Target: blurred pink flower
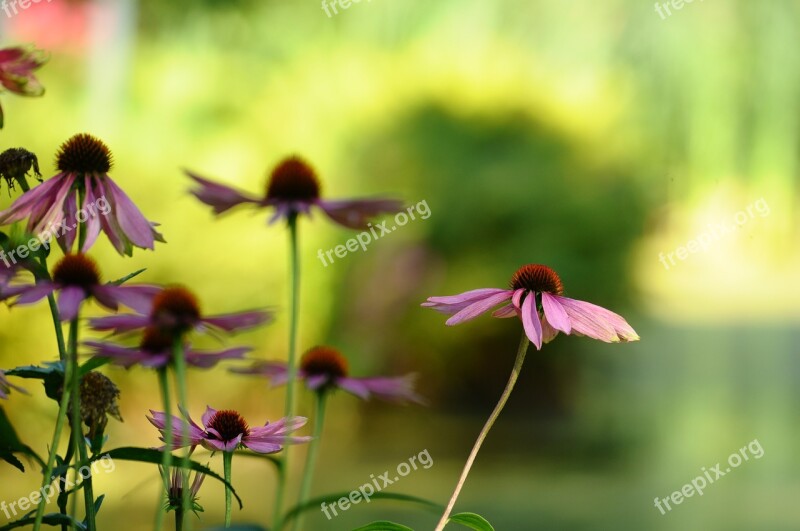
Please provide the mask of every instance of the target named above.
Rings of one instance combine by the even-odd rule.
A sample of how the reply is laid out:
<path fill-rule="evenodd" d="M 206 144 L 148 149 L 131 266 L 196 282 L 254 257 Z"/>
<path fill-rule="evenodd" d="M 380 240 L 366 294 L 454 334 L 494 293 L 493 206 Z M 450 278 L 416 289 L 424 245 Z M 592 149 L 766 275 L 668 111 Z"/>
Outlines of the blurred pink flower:
<path fill-rule="evenodd" d="M 13 389 L 24 394 L 29 394 L 26 390 L 10 383 L 7 379 L 4 372 L 0 369 L 0 399 L 7 399 L 9 393 L 11 389 Z"/>
<path fill-rule="evenodd" d="M 424 405 L 426 401 L 414 391 L 415 374 L 398 377 L 363 377 L 359 378 L 348 376 L 348 362 L 339 351 L 331 347 L 317 346 L 306 352 L 300 362 L 297 374 L 299 379 L 304 381 L 308 389 L 315 391 L 324 391 L 328 389 L 340 389 L 366 400 L 373 396 L 389 401 L 398 402 L 413 402 Z M 258 361 L 248 368 L 233 368 L 229 370 L 234 373 L 259 375 L 267 378 L 272 386 L 284 385 L 288 378 L 288 365 L 281 361 Z"/>
<path fill-rule="evenodd" d="M 208 407 L 202 418 L 202 428 L 192 421 L 188 414 L 184 413 L 188 423 L 189 430 L 186 445 L 182 444 L 182 428 L 184 421 L 176 416 L 172 416 L 170 426 L 173 436 L 173 450 L 187 445 L 193 448 L 200 445 L 209 450 L 214 451 L 232 452 L 241 447 L 247 448 L 257 453 L 267 454 L 282 451 L 283 445 L 307 443 L 312 437 L 287 435 L 305 425 L 308 420 L 304 417 L 285 418 L 273 423 L 268 422 L 263 426 L 251 428 L 241 415 L 233 410 L 215 410 Z M 165 441 L 165 434 L 167 419 L 164 413 L 151 410 L 151 416 L 147 418 L 161 433 L 160 440 Z"/>
<path fill-rule="evenodd" d="M 46 61 L 43 52 L 30 48 L 18 47 L 0 48 L 0 85 L 10 92 L 24 96 L 41 96 L 44 92 L 44 88 L 33 73 L 37 69 L 41 67 Z M 2 107 L 0 107 L 0 128 L 3 128 L 3 114 Z"/>
<path fill-rule="evenodd" d="M 452 316 L 445 322 L 449 327 L 472 319 L 507 301 L 512 301 L 493 313 L 494 317 L 504 318 L 520 316 L 527 336 L 537 349 L 554 338 L 560 331 L 566 334 L 584 335 L 605 342 L 636 341 L 640 338 L 630 325 L 620 316 L 606 309 L 590 303 L 569 298 L 563 296 L 563 285 L 558 275 L 546 265 L 531 264 L 522 267 L 513 276 L 510 290 L 490 288 L 472 290 L 458 295 L 428 298 L 422 305 Z"/>
<path fill-rule="evenodd" d="M 76 134 L 62 145 L 57 157 L 58 174 L 22 195 L 5 211 L 0 212 L 0 224 L 9 224 L 28 218 L 27 231 L 36 235 L 56 232 L 58 243 L 64 252 L 71 251 L 78 232 L 75 228 L 85 223 L 86 235 L 81 251 L 86 253 L 95 242 L 102 229 L 118 253 L 131 256 L 133 247 L 153 250 L 155 241 L 164 242 L 162 235 L 155 230 L 156 224 L 147 220 L 138 208 L 124 192 L 108 175 L 112 163 L 110 150 L 102 141 L 88 134 Z M 77 204 L 80 194 L 84 194 L 82 206 Z"/>
<path fill-rule="evenodd" d="M 220 214 L 238 205 L 251 204 L 259 208 L 274 208 L 274 213 L 269 223 L 299 215 L 311 215 L 312 206 L 319 208 L 335 223 L 349 228 L 362 230 L 368 228 L 369 219 L 384 213 L 396 213 L 404 208 L 400 201 L 388 199 L 325 200 L 320 197 L 320 184 L 313 169 L 304 161 L 297 157 L 290 157 L 279 163 L 272 173 L 266 187 L 264 196 L 255 196 L 209 180 L 187 170 L 187 175 L 199 185 L 191 191 L 200 201 L 212 207 L 216 215 Z"/>
<path fill-rule="evenodd" d="M 112 283 L 101 284 L 99 268 L 94 260 L 84 254 L 67 254 L 57 263 L 53 270 L 52 280 L 40 280 L 34 284 L 4 285 L 0 284 L 0 301 L 15 297 L 14 304 L 29 304 L 37 302 L 55 292 L 59 293 L 57 304 L 60 316 L 63 321 L 69 321 L 77 316 L 82 303 L 91 297 L 107 308 L 116 311 L 121 304 L 135 310 L 147 307 L 151 298 L 157 293 L 159 287 L 148 285 L 119 286 Z"/>

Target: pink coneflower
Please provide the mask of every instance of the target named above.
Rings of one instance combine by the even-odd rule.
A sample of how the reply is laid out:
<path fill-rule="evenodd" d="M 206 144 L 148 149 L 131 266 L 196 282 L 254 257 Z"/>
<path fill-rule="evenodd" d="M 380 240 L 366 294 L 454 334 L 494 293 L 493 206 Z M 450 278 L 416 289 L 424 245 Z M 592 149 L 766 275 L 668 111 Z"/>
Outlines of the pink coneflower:
<path fill-rule="evenodd" d="M 269 223 L 299 215 L 310 215 L 311 207 L 318 207 L 333 221 L 348 228 L 359 229 L 366 229 L 370 219 L 381 214 L 399 212 L 403 206 L 400 201 L 387 199 L 326 200 L 321 198 L 319 181 L 313 169 L 304 161 L 297 157 L 290 157 L 279 163 L 272 172 L 266 187 L 264 196 L 259 197 L 203 178 L 190 171 L 185 171 L 199 186 L 191 191 L 199 200 L 212 207 L 216 214 L 220 214 L 236 206 L 243 204 L 252 204 L 259 208 L 273 207 L 275 211 Z"/>
<path fill-rule="evenodd" d="M 349 376 L 349 368 L 347 360 L 338 350 L 327 346 L 317 346 L 305 353 L 301 360 L 297 374 L 299 380 L 304 380 L 307 388 L 314 391 L 325 391 L 329 389 L 340 389 L 366 400 L 373 396 L 387 401 L 425 403 L 424 399 L 414 392 L 415 374 L 398 377 L 365 377 L 357 378 Z M 266 377 L 273 386 L 286 384 L 288 377 L 288 365 L 283 361 L 257 361 L 249 368 L 231 368 L 231 372 L 242 374 L 253 374 Z"/>
<path fill-rule="evenodd" d="M 41 96 L 44 92 L 44 88 L 33 73 L 37 69 L 41 67 L 46 61 L 42 52 L 29 48 L 15 47 L 0 49 L 0 85 L 10 92 L 24 96 Z M 3 128 L 3 114 L 2 107 L 0 107 L 0 128 Z"/>
<path fill-rule="evenodd" d="M 176 416 L 172 416 L 171 428 L 172 432 L 173 450 L 186 446 L 196 447 L 198 444 L 211 451 L 232 452 L 237 449 L 243 447 L 262 454 L 269 454 L 281 451 L 284 445 L 306 443 L 312 438 L 287 435 L 305 425 L 308 420 L 304 417 L 285 418 L 273 423 L 266 422 L 264 426 L 251 428 L 241 415 L 233 410 L 215 410 L 208 407 L 202 418 L 203 429 L 187 417 L 189 432 L 185 445 L 182 441 L 182 427 L 184 420 Z M 166 415 L 162 412 L 151 411 L 151 416 L 147 418 L 161 433 L 161 440 L 165 441 Z"/>
<path fill-rule="evenodd" d="M 10 208 L 0 213 L 0 224 L 8 224 L 28 218 L 27 231 L 34 234 L 58 234 L 57 239 L 61 248 L 66 252 L 72 250 L 80 224 L 85 224 L 86 235 L 81 250 L 85 253 L 94 244 L 101 230 L 105 233 L 117 251 L 121 254 L 130 256 L 134 247 L 153 250 L 155 241 L 164 242 L 163 237 L 154 228 L 155 224 L 147 220 L 132 201 L 108 175 L 112 163 L 110 150 L 102 141 L 88 134 L 81 133 L 74 136 L 62 144 L 56 160 L 59 173 L 24 194 L 14 202 Z M 80 206 L 77 200 L 83 196 L 83 202 Z"/>
<path fill-rule="evenodd" d="M 5 375 L 4 371 L 0 370 L 0 399 L 7 399 L 11 389 L 13 389 L 24 394 L 29 394 L 26 390 L 22 388 L 10 383 L 7 379 Z"/>
<path fill-rule="evenodd" d="M 8 285 L 0 291 L 0 301 L 16 297 L 15 304 L 28 304 L 36 302 L 53 293 L 58 292 L 58 307 L 61 320 L 68 321 L 74 319 L 78 314 L 81 304 L 91 297 L 105 307 L 116 311 L 121 304 L 138 311 L 148 306 L 150 300 L 157 292 L 159 288 L 149 285 L 127 286 L 119 286 L 112 283 L 101 284 L 99 268 L 94 260 L 83 254 L 67 254 L 53 268 L 52 280 L 40 280 L 36 284 Z"/>
<path fill-rule="evenodd" d="M 213 316 L 203 316 L 196 296 L 186 288 L 179 286 L 172 286 L 160 290 L 152 299 L 146 309 L 133 308 L 141 314 L 119 315 L 91 319 L 90 324 L 94 329 L 103 331 L 112 330 L 116 333 L 128 332 L 149 327 L 154 327 L 173 335 L 182 335 L 192 330 L 203 331 L 209 328 L 228 332 L 232 332 L 252 328 L 270 321 L 273 316 L 270 312 L 259 310 Z"/>
<path fill-rule="evenodd" d="M 128 368 L 138 364 L 145 367 L 156 368 L 163 368 L 172 361 L 174 341 L 172 336 L 155 327 L 149 327 L 144 330 L 140 344 L 136 347 L 128 347 L 105 341 L 87 341 L 83 343 L 92 348 L 98 357 L 109 358 L 114 363 L 123 367 Z M 220 361 L 230 359 L 240 359 L 252 349 L 245 347 L 232 348 L 221 351 L 210 352 L 193 350 L 189 344 L 185 344 L 182 351 L 187 364 L 199 368 L 212 368 Z"/>
<path fill-rule="evenodd" d="M 568 335 L 572 334 L 583 335 L 606 342 L 635 341 L 640 338 L 624 318 L 606 309 L 590 303 L 569 298 L 563 296 L 563 285 L 558 275 L 546 265 L 531 264 L 522 267 L 513 276 L 510 289 L 479 289 L 452 296 L 431 297 L 422 305 L 452 316 L 445 323 L 451 327 L 474 318 L 509 300 L 512 302 L 494 312 L 493 316 L 501 318 L 520 316 L 527 336 L 537 349 L 554 338 L 560 331 Z"/>

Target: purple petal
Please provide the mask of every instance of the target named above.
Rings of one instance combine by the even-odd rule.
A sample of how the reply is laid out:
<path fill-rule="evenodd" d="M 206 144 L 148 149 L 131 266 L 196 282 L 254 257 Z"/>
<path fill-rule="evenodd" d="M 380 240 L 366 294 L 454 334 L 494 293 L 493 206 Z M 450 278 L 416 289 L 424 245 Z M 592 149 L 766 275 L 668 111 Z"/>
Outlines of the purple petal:
<path fill-rule="evenodd" d="M 252 328 L 267 322 L 271 321 L 273 317 L 271 313 L 266 311 L 250 311 L 231 314 L 227 314 L 208 317 L 201 319 L 202 322 L 227 332 L 232 332 Z"/>
<path fill-rule="evenodd" d="M 348 228 L 366 230 L 370 219 L 382 214 L 400 212 L 405 207 L 401 201 L 388 199 L 359 199 L 357 200 L 319 200 L 317 204 L 333 221 Z"/>
<path fill-rule="evenodd" d="M 503 290 L 502 292 L 489 296 L 481 300 L 474 302 L 468 306 L 461 310 L 446 321 L 446 325 L 453 326 L 472 319 L 488 311 L 495 306 L 509 299 L 512 295 L 512 291 Z"/>
<path fill-rule="evenodd" d="M 66 227 L 70 229 L 77 226 L 77 221 L 76 217 L 77 211 L 77 197 L 74 193 L 69 195 L 64 203 L 64 215 Z M 75 237 L 77 236 L 78 232 L 77 230 L 66 230 L 61 234 L 59 234 L 57 240 L 63 252 L 67 253 L 70 252 L 74 244 Z"/>
<path fill-rule="evenodd" d="M 554 329 L 542 315 L 541 321 L 542 331 L 542 339 L 544 344 L 548 343 L 554 339 L 558 334 L 558 330 Z"/>
<path fill-rule="evenodd" d="M 101 224 L 98 218 L 102 213 L 97 211 L 96 207 L 96 203 L 99 198 L 94 194 L 95 186 L 88 174 L 85 177 L 85 196 L 82 208 L 85 214 L 89 218 L 84 222 L 85 230 L 85 240 L 81 252 L 85 253 L 89 251 L 97 239 L 101 230 Z"/>
<path fill-rule="evenodd" d="M 267 454 L 276 453 L 284 448 L 279 444 L 270 442 L 263 442 L 252 439 L 248 437 L 243 442 L 244 446 L 253 451 L 257 453 L 263 454 Z"/>
<path fill-rule="evenodd" d="M 536 297 L 534 292 L 528 292 L 522 305 L 521 312 L 523 324 L 526 334 L 532 343 L 536 346 L 537 350 L 541 350 L 542 342 L 542 332 L 540 319 L 535 301 Z"/>
<path fill-rule="evenodd" d="M 493 288 L 482 288 L 451 296 L 433 297 L 429 297 L 426 302 L 421 305 L 423 307 L 428 307 L 440 312 L 451 315 L 459 312 L 474 302 L 481 300 L 490 295 L 507 292 L 508 290 Z"/>
<path fill-rule="evenodd" d="M 0 213 L 0 225 L 5 225 L 13 223 L 29 217 L 35 207 L 44 203 L 49 205 L 51 201 L 45 201 L 52 192 L 59 190 L 64 181 L 65 174 L 58 174 L 35 187 L 22 195 L 7 209 Z"/>
<path fill-rule="evenodd" d="M 559 299 L 547 292 L 542 292 L 542 306 L 547 322 L 555 329 L 563 332 L 568 335 L 571 333 L 571 326 L 569 318 L 566 312 L 559 302 Z"/>
<path fill-rule="evenodd" d="M 129 315 L 119 315 L 97 318 L 89 319 L 89 323 L 92 328 L 96 330 L 103 331 L 113 330 L 115 333 L 126 332 L 144 328 L 150 324 L 150 320 L 148 316 L 128 314 Z"/>
<path fill-rule="evenodd" d="M 512 303 L 502 307 L 494 312 L 491 316 L 498 318 L 506 318 L 513 317 L 518 315 L 518 311 Z"/>
<path fill-rule="evenodd" d="M 103 296 L 113 300 L 128 307 L 141 314 L 148 314 L 151 309 L 153 298 L 164 288 L 153 285 L 141 285 L 119 286 L 112 284 L 107 284 L 95 288 L 95 292 L 101 292 Z"/>
<path fill-rule="evenodd" d="M 320 375 L 306 376 L 305 380 L 307 388 L 311 390 L 316 390 L 324 385 L 329 382 L 329 376 L 324 374 Z"/>
<path fill-rule="evenodd" d="M 265 376 L 269 381 L 270 385 L 275 386 L 279 386 L 285 384 L 288 380 L 288 367 L 286 362 L 276 361 L 259 361 L 254 363 L 248 368 L 237 367 L 229 369 L 230 372 L 241 374 L 247 374 Z M 300 372 L 298 370 L 298 377 L 301 377 Z"/>
<path fill-rule="evenodd" d="M 188 350 L 185 354 L 186 362 L 190 365 L 200 368 L 209 368 L 213 367 L 222 360 L 235 359 L 242 359 L 244 355 L 252 350 L 250 347 L 241 347 L 237 348 L 232 348 L 221 351 L 213 352 L 204 352 Z"/>
<path fill-rule="evenodd" d="M 110 213 L 117 219 L 119 226 L 127 238 L 137 247 L 153 250 L 155 241 L 154 234 L 155 232 L 150 223 L 120 187 L 108 176 L 103 176 L 106 188 L 112 192 L 116 210 Z"/>
<path fill-rule="evenodd" d="M 115 215 L 116 207 L 113 194 L 104 179 L 95 182 L 97 190 L 94 194 L 105 198 L 110 207 L 110 211 L 108 215 L 101 216 L 99 220 L 103 231 L 119 254 L 130 256 L 132 255 L 132 246 L 119 225 Z"/>
<path fill-rule="evenodd" d="M 201 422 L 204 427 L 207 427 L 211 419 L 217 412 L 218 411 L 214 409 L 209 406 L 207 406 L 207 408 L 201 418 Z"/>
<path fill-rule="evenodd" d="M 196 182 L 199 186 L 189 191 L 202 202 L 212 207 L 215 214 L 220 214 L 236 206 L 248 203 L 261 204 L 262 200 L 254 196 L 227 186 L 208 180 L 188 170 L 183 170 L 187 175 Z"/>
<path fill-rule="evenodd" d="M 175 416 L 171 416 L 171 421 L 168 429 L 172 431 L 173 442 L 172 446 L 173 450 L 185 446 L 195 446 L 205 438 L 205 433 L 193 422 L 189 419 L 185 421 L 179 417 Z M 162 434 L 161 440 L 164 441 L 164 435 L 167 428 L 167 416 L 162 412 L 158 412 L 150 410 L 152 417 L 147 417 L 147 420 L 157 428 Z M 184 421 L 189 429 L 186 439 L 186 445 L 184 445 L 182 440 Z"/>
<path fill-rule="evenodd" d="M 62 321 L 71 321 L 77 317 L 81 304 L 87 297 L 85 292 L 82 288 L 74 286 L 68 286 L 61 290 L 58 297 L 58 309 Z"/>
<path fill-rule="evenodd" d="M 636 341 L 639 337 L 630 325 L 619 315 L 599 306 L 586 302 L 559 296 L 556 298 L 566 312 L 570 319 L 573 330 L 579 333 L 605 342 Z"/>
<path fill-rule="evenodd" d="M 51 294 L 56 289 L 55 285 L 47 281 L 40 281 L 37 285 L 14 286 L 10 286 L 4 289 L 3 294 L 4 298 L 18 294 L 19 296 L 13 304 L 28 304 L 36 302 Z"/>
<path fill-rule="evenodd" d="M 339 378 L 336 384 L 343 389 L 347 390 L 365 399 L 373 395 L 384 400 L 396 402 L 415 402 L 423 405 L 426 401 L 414 391 L 416 376 L 415 374 L 398 377 Z"/>

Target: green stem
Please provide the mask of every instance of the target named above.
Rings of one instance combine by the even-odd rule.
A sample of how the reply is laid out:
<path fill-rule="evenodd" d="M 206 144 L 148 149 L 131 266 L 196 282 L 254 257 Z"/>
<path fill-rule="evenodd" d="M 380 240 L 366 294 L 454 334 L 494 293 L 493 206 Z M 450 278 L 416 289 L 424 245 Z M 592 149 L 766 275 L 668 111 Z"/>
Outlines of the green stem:
<path fill-rule="evenodd" d="M 51 442 L 47 465 L 43 477 L 41 488 L 43 489 L 52 483 L 52 474 L 56 458 L 58 445 L 67 415 L 67 409 L 70 403 L 70 389 L 68 385 L 72 378 L 72 364 L 67 364 L 65 369 L 64 382 L 60 404 L 53 436 Z M 41 527 L 43 517 L 46 503 L 46 498 L 43 497 L 38 504 L 34 524 L 34 531 L 38 531 Z"/>
<path fill-rule="evenodd" d="M 20 186 L 23 192 L 24 193 L 29 191 L 30 187 L 27 182 L 24 175 L 21 178 L 15 179 L 16 181 Z"/>
<path fill-rule="evenodd" d="M 50 293 L 47 297 L 55 331 L 60 360 L 65 363 L 67 356 L 60 316 L 54 294 Z M 41 276 L 37 275 L 37 280 L 44 280 L 51 281 L 50 276 L 48 272 L 48 268 L 46 258 L 42 255 L 40 262 L 45 273 Z"/>
<path fill-rule="evenodd" d="M 322 435 L 324 422 L 327 394 L 327 390 L 324 388 L 315 393 L 316 399 L 315 415 L 313 437 L 309 445 L 305 467 L 304 474 L 302 481 L 298 506 L 302 506 L 308 499 L 318 456 L 318 452 Z M 292 529 L 302 528 L 302 523 L 305 513 L 301 512 L 295 520 Z"/>
<path fill-rule="evenodd" d="M 171 401 L 166 367 L 163 367 L 158 370 L 158 375 L 161 393 L 164 406 L 165 423 L 164 428 L 164 440 L 165 444 L 162 459 L 162 477 L 166 491 L 168 494 L 170 483 L 170 473 L 172 461 L 172 449 L 173 443 L 172 424 Z M 161 509 L 161 495 L 159 492 L 159 501 L 155 529 L 158 531 L 162 530 L 165 511 Z"/>
<path fill-rule="evenodd" d="M 233 452 L 223 452 L 224 476 L 227 483 L 225 490 L 225 527 L 229 528 L 231 524 L 231 517 L 232 501 L 231 490 L 227 485 L 231 485 L 231 473 Z"/>
<path fill-rule="evenodd" d="M 175 379 L 178 391 L 178 397 L 179 409 L 182 411 L 188 411 L 187 391 L 186 382 L 186 365 L 184 353 L 184 345 L 180 337 L 174 341 L 172 359 L 175 370 Z M 181 460 L 182 491 L 181 502 L 181 516 L 188 514 L 190 493 L 188 477 L 189 447 L 190 446 L 188 438 L 189 430 L 189 425 L 185 415 L 181 415 L 183 420 L 181 431 L 181 446 L 185 449 Z"/>
<path fill-rule="evenodd" d="M 286 388 L 285 417 L 292 417 L 294 413 L 294 390 L 297 371 L 296 363 L 297 351 L 297 337 L 299 314 L 300 271 L 297 218 L 297 214 L 290 214 L 288 221 L 290 245 L 290 315 L 288 364 L 288 379 Z M 274 529 L 278 530 L 282 528 L 282 519 L 283 501 L 287 478 L 289 474 L 289 468 L 288 461 L 289 449 L 287 446 L 282 455 L 284 473 L 279 476 L 274 511 Z"/>
<path fill-rule="evenodd" d="M 71 397 L 72 406 L 71 411 L 71 430 L 78 457 L 75 468 L 77 473 L 83 465 L 88 467 L 88 456 L 82 428 L 81 403 L 80 389 L 81 377 L 79 372 L 78 353 L 78 319 L 77 317 L 70 322 L 69 339 L 69 362 L 72 366 Z M 85 515 L 89 531 L 96 531 L 95 512 L 92 475 L 89 466 L 89 475 L 82 482 L 84 494 Z"/>
<path fill-rule="evenodd" d="M 60 513 L 64 515 L 68 515 L 67 505 L 69 496 L 65 491 L 60 491 L 57 499 L 57 503 Z M 74 453 L 74 440 L 71 436 L 68 443 L 67 451 L 64 458 L 64 462 L 67 466 L 71 463 Z M 59 485 L 65 485 L 64 480 L 66 480 L 68 473 L 68 469 L 61 474 L 57 480 Z M 70 527 L 68 524 L 64 523 L 61 525 L 62 531 L 67 531 Z"/>
<path fill-rule="evenodd" d="M 184 512 L 181 508 L 177 508 L 175 511 L 175 527 L 176 531 L 182 531 L 184 518 L 183 519 Z"/>
<path fill-rule="evenodd" d="M 521 370 L 529 344 L 529 340 L 523 331 L 515 362 L 507 384 L 496 406 L 485 424 L 478 437 L 469 456 L 456 487 L 450 499 L 446 509 L 434 531 L 442 531 L 447 523 L 460 492 L 464 485 L 471 468 L 484 441 L 488 434 L 504 407 L 513 389 Z"/>

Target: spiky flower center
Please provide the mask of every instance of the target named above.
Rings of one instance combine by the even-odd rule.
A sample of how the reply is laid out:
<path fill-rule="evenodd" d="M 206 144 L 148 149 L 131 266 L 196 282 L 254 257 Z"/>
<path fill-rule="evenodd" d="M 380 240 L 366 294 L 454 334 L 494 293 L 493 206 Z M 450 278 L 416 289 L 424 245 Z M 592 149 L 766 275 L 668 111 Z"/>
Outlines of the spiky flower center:
<path fill-rule="evenodd" d="M 305 353 L 301 360 L 300 365 L 301 370 L 308 376 L 318 376 L 322 375 L 327 376 L 331 379 L 346 377 L 348 373 L 348 362 L 341 353 L 332 347 L 322 346 L 317 346 Z"/>
<path fill-rule="evenodd" d="M 83 254 L 67 254 L 56 265 L 53 271 L 53 281 L 64 286 L 73 286 L 80 287 L 87 291 L 92 287 L 100 284 L 100 276 L 99 269 L 95 261 L 89 257 Z"/>
<path fill-rule="evenodd" d="M 151 317 L 163 328 L 170 332 L 179 334 L 189 331 L 197 324 L 201 316 L 199 304 L 194 294 L 184 287 L 177 286 L 165 288 L 153 299 Z"/>
<path fill-rule="evenodd" d="M 99 433 L 103 433 L 107 424 L 107 418 L 110 416 L 122 422 L 123 420 L 120 413 L 117 401 L 120 395 L 120 390 L 107 376 L 95 371 L 90 371 L 83 376 L 80 383 L 80 394 L 81 400 L 80 409 L 83 422 L 89 429 L 88 437 L 93 438 Z"/>
<path fill-rule="evenodd" d="M 288 201 L 309 201 L 319 198 L 320 192 L 320 185 L 313 169 L 304 161 L 297 157 L 290 157 L 279 163 L 272 172 L 267 187 L 267 198 Z"/>
<path fill-rule="evenodd" d="M 546 292 L 560 296 L 563 292 L 563 285 L 558 275 L 550 268 L 546 266 L 538 264 L 529 264 L 520 268 L 513 276 L 511 282 L 511 288 L 515 290 L 520 289 L 524 289 L 535 292 Z"/>
<path fill-rule="evenodd" d="M 244 437 L 250 434 L 250 429 L 247 423 L 239 413 L 233 410 L 220 410 L 215 413 L 208 422 L 206 428 L 212 428 L 220 435 L 221 441 L 226 442 L 233 440 L 240 435 Z M 216 437 L 213 433 L 208 433 L 209 437 L 216 439 Z"/>
<path fill-rule="evenodd" d="M 160 354 L 171 349 L 173 345 L 173 337 L 156 327 L 151 326 L 146 328 L 145 327 L 140 345 L 141 350 L 153 354 Z"/>
<path fill-rule="evenodd" d="M 56 164 L 60 171 L 70 173 L 84 173 L 107 174 L 112 164 L 112 156 L 108 147 L 99 139 L 89 134 L 81 133 L 75 135 L 62 144 L 57 155 Z"/>

